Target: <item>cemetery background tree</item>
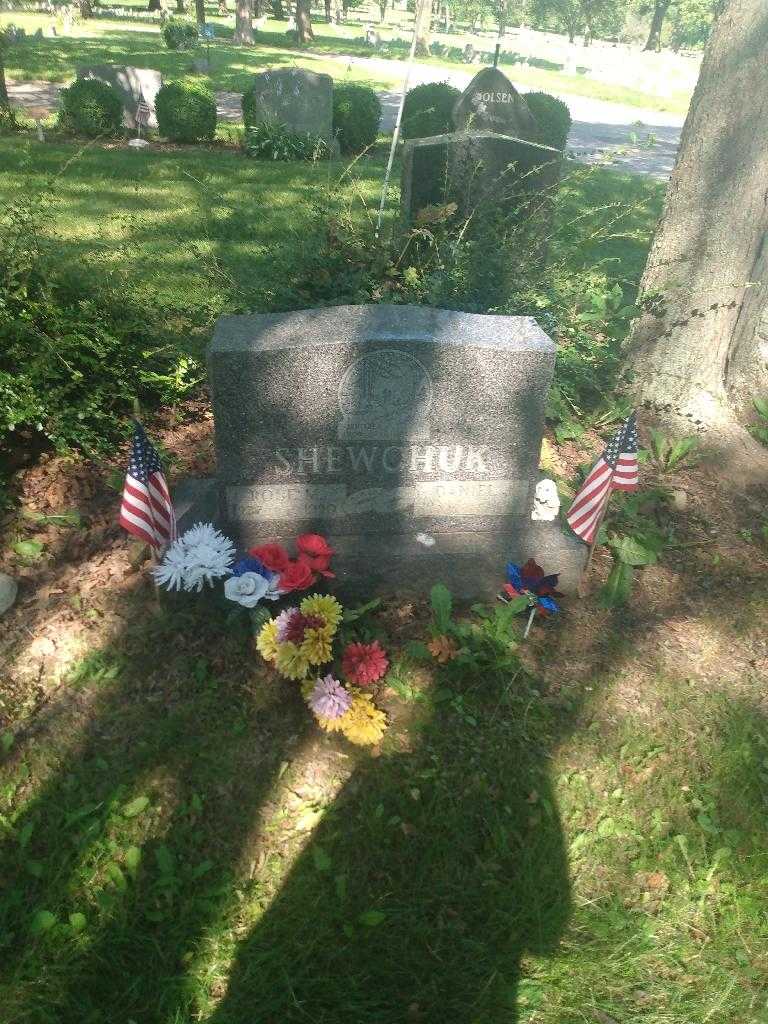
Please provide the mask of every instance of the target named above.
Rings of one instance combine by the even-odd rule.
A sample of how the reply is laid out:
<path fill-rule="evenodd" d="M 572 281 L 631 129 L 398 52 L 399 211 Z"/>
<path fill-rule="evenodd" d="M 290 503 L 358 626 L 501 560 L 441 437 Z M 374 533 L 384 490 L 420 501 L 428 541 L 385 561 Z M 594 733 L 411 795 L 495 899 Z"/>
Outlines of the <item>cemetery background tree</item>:
<path fill-rule="evenodd" d="M 584 26 L 583 12 L 579 0 L 532 0 L 529 10 L 529 16 L 536 28 L 547 28 L 567 33 L 570 44 L 575 42 L 576 35 L 582 31 Z"/>
<path fill-rule="evenodd" d="M 311 0 L 296 0 L 296 15 L 295 13 L 298 41 L 301 46 L 309 44 L 314 39 L 314 35 L 311 23 Z"/>
<path fill-rule="evenodd" d="M 10 36 L 7 29 L 0 28 L 0 129 L 6 127 L 15 128 L 15 118 L 8 94 L 5 73 L 5 62 L 10 46 Z"/>
<path fill-rule="evenodd" d="M 768 150 L 763 132 L 768 119 L 768 6 L 761 0 L 729 0 L 713 27 L 684 129 L 678 159 L 669 185 L 664 212 L 652 244 L 642 281 L 639 301 L 642 313 L 634 322 L 625 357 L 625 368 L 633 374 L 633 390 L 641 401 L 680 422 L 681 417 L 729 437 L 729 451 L 736 459 L 736 448 L 758 451 L 738 424 L 747 421 L 753 397 L 768 396 Z"/>
<path fill-rule="evenodd" d="M 414 29 L 416 37 L 416 54 L 422 56 L 430 56 L 431 29 L 432 9 L 431 0 L 416 0 L 415 9 L 415 18 Z"/>
<path fill-rule="evenodd" d="M 651 22 L 648 37 L 644 49 L 647 51 L 661 52 L 661 35 L 663 24 L 673 0 L 654 0 L 652 10 Z"/>
<path fill-rule="evenodd" d="M 285 20 L 285 15 L 282 0 L 271 0 L 271 4 L 273 11 L 273 15 L 276 20 Z"/>
<path fill-rule="evenodd" d="M 236 8 L 235 13 L 236 19 L 235 30 L 233 38 L 234 45 L 246 46 L 250 46 L 254 45 L 254 37 L 253 32 L 251 0 L 236 0 Z"/>
<path fill-rule="evenodd" d="M 206 19 L 205 4 L 205 0 L 195 0 L 196 20 L 199 25 L 204 25 Z"/>

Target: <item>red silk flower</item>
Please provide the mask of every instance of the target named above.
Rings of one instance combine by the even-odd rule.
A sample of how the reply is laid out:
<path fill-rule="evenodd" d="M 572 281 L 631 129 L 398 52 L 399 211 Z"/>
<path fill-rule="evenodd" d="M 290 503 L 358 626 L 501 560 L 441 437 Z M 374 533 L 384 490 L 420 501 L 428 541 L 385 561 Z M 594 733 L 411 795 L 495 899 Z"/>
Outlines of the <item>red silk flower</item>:
<path fill-rule="evenodd" d="M 386 655 L 377 640 L 369 644 L 352 643 L 347 646 L 342 657 L 342 668 L 344 676 L 349 682 L 362 686 L 366 686 L 380 679 L 388 671 L 389 663 Z"/>
<path fill-rule="evenodd" d="M 308 589 L 316 582 L 317 577 L 310 566 L 305 561 L 297 560 L 289 563 L 285 569 L 281 572 L 278 585 L 280 590 L 287 593 L 291 591 Z"/>
<path fill-rule="evenodd" d="M 323 536 L 316 534 L 303 534 L 296 539 L 296 546 L 299 553 L 298 560 L 306 563 L 312 571 L 328 578 L 332 578 L 336 575 L 330 571 L 330 558 L 335 553 Z"/>
<path fill-rule="evenodd" d="M 277 543 L 267 543 L 260 546 L 250 549 L 249 554 L 261 561 L 265 568 L 272 572 L 283 573 L 291 564 L 291 559 L 286 549 L 281 545 Z"/>

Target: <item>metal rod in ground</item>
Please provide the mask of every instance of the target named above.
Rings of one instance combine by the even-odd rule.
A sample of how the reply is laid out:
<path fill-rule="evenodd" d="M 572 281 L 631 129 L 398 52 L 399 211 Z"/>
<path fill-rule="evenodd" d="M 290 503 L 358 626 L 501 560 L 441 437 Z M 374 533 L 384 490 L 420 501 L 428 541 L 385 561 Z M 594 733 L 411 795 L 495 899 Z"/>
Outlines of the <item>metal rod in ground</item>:
<path fill-rule="evenodd" d="M 536 611 L 536 606 L 533 606 L 530 611 L 528 621 L 523 635 L 523 639 L 527 639 Z"/>
<path fill-rule="evenodd" d="M 390 178 L 396 150 L 399 139 L 403 111 L 405 99 L 408 89 L 414 59 L 417 40 L 417 36 L 422 16 L 422 8 L 432 0 L 417 0 L 415 7 L 415 15 L 413 35 L 404 77 L 401 94 L 388 161 L 383 184 L 376 226 L 375 237 L 379 238 Z"/>
<path fill-rule="evenodd" d="M 583 598 L 586 596 L 587 588 L 587 577 L 590 570 L 601 527 L 607 510 L 608 500 L 606 499 L 597 521 L 593 540 L 590 546 L 587 560 L 579 581 L 577 589 L 578 597 Z"/>

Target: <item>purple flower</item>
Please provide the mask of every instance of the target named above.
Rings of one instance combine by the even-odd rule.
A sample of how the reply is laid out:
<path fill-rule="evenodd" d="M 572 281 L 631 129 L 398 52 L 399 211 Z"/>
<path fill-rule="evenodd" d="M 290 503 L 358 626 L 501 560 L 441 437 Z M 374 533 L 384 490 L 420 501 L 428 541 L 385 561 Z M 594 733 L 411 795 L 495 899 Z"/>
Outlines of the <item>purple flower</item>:
<path fill-rule="evenodd" d="M 309 698 L 309 704 L 316 715 L 323 718 L 336 719 L 342 717 L 351 706 L 351 696 L 338 681 L 329 673 L 326 677 L 318 680 Z"/>

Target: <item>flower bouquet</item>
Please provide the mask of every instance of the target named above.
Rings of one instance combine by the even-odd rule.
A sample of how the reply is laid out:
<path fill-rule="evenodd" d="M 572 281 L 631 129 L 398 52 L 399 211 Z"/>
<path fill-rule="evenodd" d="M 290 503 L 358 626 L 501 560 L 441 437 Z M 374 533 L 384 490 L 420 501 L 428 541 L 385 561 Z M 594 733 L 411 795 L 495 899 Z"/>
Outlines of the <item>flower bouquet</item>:
<path fill-rule="evenodd" d="M 258 634 L 256 645 L 263 658 L 281 675 L 300 684 L 302 693 L 321 728 L 329 732 L 339 732 L 352 743 L 364 746 L 378 744 L 386 729 L 386 715 L 375 704 L 369 688 L 384 677 L 389 667 L 387 656 L 378 642 L 340 644 L 338 631 L 344 615 L 342 606 L 333 596 L 312 594 L 302 600 L 298 607 L 287 608 L 264 624 Z"/>

